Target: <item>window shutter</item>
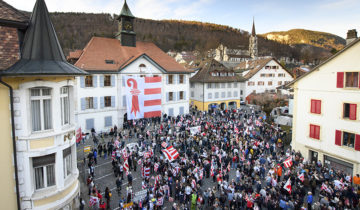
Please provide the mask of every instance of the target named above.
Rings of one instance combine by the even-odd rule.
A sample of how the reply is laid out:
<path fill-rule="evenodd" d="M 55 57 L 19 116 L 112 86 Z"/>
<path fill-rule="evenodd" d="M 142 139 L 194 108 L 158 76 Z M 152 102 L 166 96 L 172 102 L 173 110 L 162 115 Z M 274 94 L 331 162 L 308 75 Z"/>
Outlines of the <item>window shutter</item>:
<path fill-rule="evenodd" d="M 344 81 L 344 72 L 337 72 L 337 88 L 343 88 L 344 84 L 343 85 Z"/>
<path fill-rule="evenodd" d="M 115 96 L 111 96 L 111 107 L 115 107 Z"/>
<path fill-rule="evenodd" d="M 313 138 L 314 138 L 314 126 L 312 125 L 310 125 L 310 137 Z"/>
<path fill-rule="evenodd" d="M 115 85 L 115 75 L 111 75 L 111 86 L 114 87 Z"/>
<path fill-rule="evenodd" d="M 166 84 L 169 84 L 169 75 L 167 75 L 166 78 Z"/>
<path fill-rule="evenodd" d="M 176 101 L 177 99 L 177 95 L 180 93 L 174 92 L 173 93 L 173 101 Z"/>
<path fill-rule="evenodd" d="M 321 114 L 321 100 L 319 100 L 317 101 L 316 112 L 317 114 Z"/>
<path fill-rule="evenodd" d="M 183 83 L 186 84 L 188 82 L 186 80 L 187 76 L 185 75 L 183 75 Z M 359 87 L 360 87 L 360 86 L 359 85 Z"/>
<path fill-rule="evenodd" d="M 122 76 L 122 86 L 125 87 L 125 78 L 126 77 Z"/>
<path fill-rule="evenodd" d="M 97 109 L 98 107 L 97 101 L 97 97 L 93 97 L 93 103 L 94 109 Z"/>
<path fill-rule="evenodd" d="M 85 98 L 81 98 L 81 110 L 85 110 L 86 108 L 86 103 Z"/>
<path fill-rule="evenodd" d="M 100 75 L 100 87 L 104 87 L 104 76 L 102 75 Z"/>
<path fill-rule="evenodd" d="M 94 75 L 93 78 L 93 87 L 97 87 L 97 76 Z"/>
<path fill-rule="evenodd" d="M 184 107 L 180 107 L 179 110 L 179 114 L 182 115 L 184 114 Z"/>
<path fill-rule="evenodd" d="M 80 87 L 83 88 L 85 87 L 85 78 L 86 77 L 82 76 L 80 78 Z"/>
<path fill-rule="evenodd" d="M 349 117 L 350 120 L 356 120 L 356 116 L 357 112 L 356 114 L 357 108 L 357 104 L 350 104 Z"/>
<path fill-rule="evenodd" d="M 340 130 L 336 130 L 335 137 L 335 145 L 341 146 L 341 144 L 342 132 Z"/>
<path fill-rule="evenodd" d="M 169 100 L 169 92 L 166 92 L 166 102 L 170 101 Z"/>
<path fill-rule="evenodd" d="M 315 100 L 311 100 L 311 113 L 315 113 Z"/>
<path fill-rule="evenodd" d="M 187 100 L 186 95 L 186 91 L 184 91 L 183 94 L 183 99 L 186 100 Z"/>
<path fill-rule="evenodd" d="M 174 75 L 173 79 L 174 77 L 174 84 L 178 84 L 179 82 L 179 75 Z"/>
<path fill-rule="evenodd" d="M 102 97 L 104 96 L 100 97 L 100 108 L 104 108 L 104 97 Z"/>
<path fill-rule="evenodd" d="M 356 135 L 355 138 L 355 150 L 360 151 L 360 135 Z"/>
<path fill-rule="evenodd" d="M 315 137 L 316 139 L 320 139 L 320 126 L 315 126 Z"/>
<path fill-rule="evenodd" d="M 126 102 L 127 104 L 126 99 L 126 95 L 123 95 L 123 100 L 122 98 L 123 102 L 122 105 L 123 103 L 123 107 L 126 107 Z"/>

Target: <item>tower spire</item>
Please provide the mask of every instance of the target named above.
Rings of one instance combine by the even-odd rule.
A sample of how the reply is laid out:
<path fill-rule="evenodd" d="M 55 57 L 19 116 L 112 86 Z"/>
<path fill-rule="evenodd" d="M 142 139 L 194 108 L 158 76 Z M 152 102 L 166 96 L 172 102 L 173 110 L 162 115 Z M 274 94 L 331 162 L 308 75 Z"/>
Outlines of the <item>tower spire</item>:
<path fill-rule="evenodd" d="M 255 36 L 256 36 L 255 27 L 255 23 L 254 18 L 253 16 L 253 21 L 252 30 L 252 34 L 250 35 Z"/>

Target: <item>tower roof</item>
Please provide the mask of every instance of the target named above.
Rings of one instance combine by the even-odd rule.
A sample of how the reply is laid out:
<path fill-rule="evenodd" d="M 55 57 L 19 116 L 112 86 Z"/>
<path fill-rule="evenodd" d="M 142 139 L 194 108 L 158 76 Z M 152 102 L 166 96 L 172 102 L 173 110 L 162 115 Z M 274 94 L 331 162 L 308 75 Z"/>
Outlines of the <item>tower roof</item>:
<path fill-rule="evenodd" d="M 251 36 L 252 34 L 252 36 L 256 36 L 255 27 L 255 23 L 253 18 L 252 32 Z"/>
<path fill-rule="evenodd" d="M 125 1 L 119 17 L 124 16 L 135 18 L 135 17 L 131 12 L 127 4 L 126 0 Z"/>
<path fill-rule="evenodd" d="M 67 63 L 53 26 L 44 0 L 37 0 L 32 13 L 29 25 L 24 38 L 23 47 L 21 53 L 21 59 L 11 67 L 0 74 L 11 76 L 22 75 L 78 75 L 87 74 L 87 73 L 68 63 Z"/>

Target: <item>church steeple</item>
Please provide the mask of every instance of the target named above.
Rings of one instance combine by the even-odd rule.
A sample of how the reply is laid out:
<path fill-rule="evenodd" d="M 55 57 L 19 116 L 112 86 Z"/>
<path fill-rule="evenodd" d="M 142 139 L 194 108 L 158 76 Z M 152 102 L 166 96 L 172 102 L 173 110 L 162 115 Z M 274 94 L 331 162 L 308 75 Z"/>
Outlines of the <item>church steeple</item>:
<path fill-rule="evenodd" d="M 134 23 L 135 17 L 131 12 L 127 4 L 126 0 L 125 1 L 123 7 L 119 16 L 117 19 L 119 22 L 118 29 L 118 33 L 116 34 L 116 38 L 120 40 L 122 46 L 136 47 L 136 34 L 134 31 Z"/>
<path fill-rule="evenodd" d="M 252 32 L 250 37 L 249 40 L 249 52 L 251 57 L 254 58 L 258 57 L 258 45 L 257 38 L 255 30 L 255 22 L 253 17 L 253 19 Z"/>

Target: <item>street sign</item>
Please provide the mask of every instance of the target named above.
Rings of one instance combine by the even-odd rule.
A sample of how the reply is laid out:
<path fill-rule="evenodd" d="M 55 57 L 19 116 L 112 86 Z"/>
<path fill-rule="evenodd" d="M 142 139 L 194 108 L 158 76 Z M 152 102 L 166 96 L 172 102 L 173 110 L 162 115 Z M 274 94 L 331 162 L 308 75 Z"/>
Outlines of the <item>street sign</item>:
<path fill-rule="evenodd" d="M 145 198 L 147 194 L 147 190 L 146 189 L 135 193 L 135 195 L 133 201 L 136 202 L 137 202 Z"/>
<path fill-rule="evenodd" d="M 91 146 L 85 146 L 84 149 L 84 153 L 87 153 L 91 151 Z"/>

